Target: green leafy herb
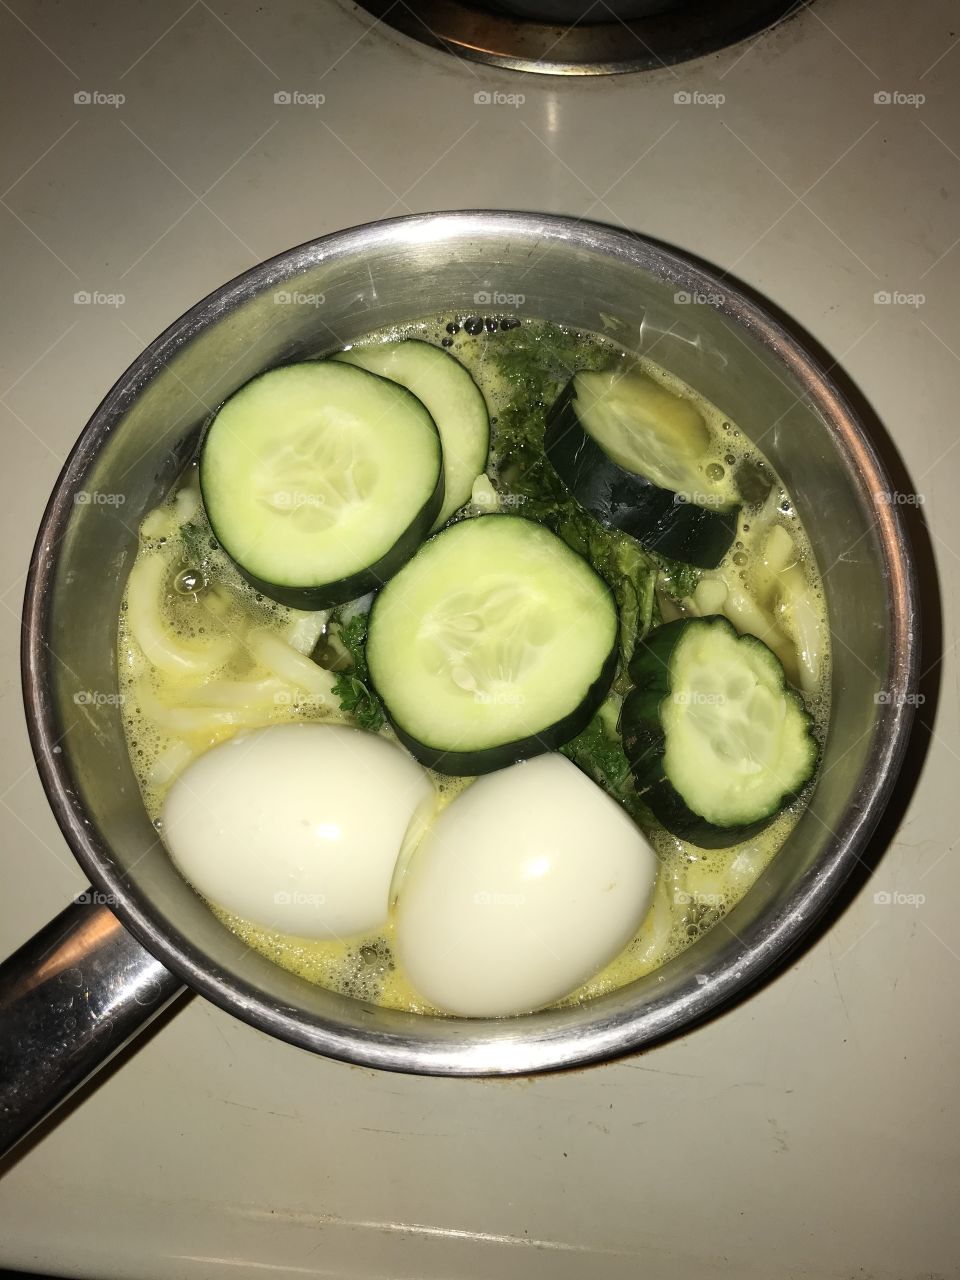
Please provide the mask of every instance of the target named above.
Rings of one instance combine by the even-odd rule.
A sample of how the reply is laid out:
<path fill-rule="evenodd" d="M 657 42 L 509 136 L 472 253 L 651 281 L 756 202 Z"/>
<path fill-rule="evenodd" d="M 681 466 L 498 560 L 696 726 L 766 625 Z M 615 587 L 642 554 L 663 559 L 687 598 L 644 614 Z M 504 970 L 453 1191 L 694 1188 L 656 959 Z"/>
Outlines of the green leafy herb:
<path fill-rule="evenodd" d="M 359 727 L 374 732 L 383 727 L 385 715 L 382 703 L 369 686 L 369 674 L 365 654 L 368 618 L 365 613 L 354 614 L 346 623 L 337 623 L 340 641 L 350 654 L 352 665 L 345 671 L 339 674 L 333 689 L 340 701 L 341 710 L 351 715 Z"/>
<path fill-rule="evenodd" d="M 635 821 L 643 825 L 652 823 L 652 816 L 636 791 L 628 760 L 624 752 L 619 733 L 612 734 L 605 725 L 605 713 L 609 704 L 605 704 L 582 733 L 560 748 L 561 752 L 618 801 Z"/>
<path fill-rule="evenodd" d="M 499 484 L 518 512 L 547 526 L 590 562 L 614 593 L 620 617 L 620 666 L 625 669 L 637 639 L 648 632 L 654 617 L 657 561 L 642 549 L 638 542 L 623 532 L 606 529 L 574 500 L 545 456 L 543 442 L 547 412 L 567 379 L 579 369 L 610 365 L 610 353 L 547 324 L 517 332 L 525 335 L 494 353 L 499 372 L 509 381 L 513 394 L 497 417 L 493 435 L 492 450 Z"/>
<path fill-rule="evenodd" d="M 691 565 L 675 561 L 662 560 L 658 579 L 658 583 L 665 593 L 679 602 L 686 597 L 692 596 L 701 578 L 701 570 Z"/>
<path fill-rule="evenodd" d="M 610 363 L 611 353 L 578 335 L 567 333 L 553 325 L 543 324 L 514 330 L 509 343 L 492 346 L 491 358 L 501 376 L 511 389 L 511 398 L 499 411 L 493 428 L 492 449 L 500 478 L 512 493 L 540 497 L 548 493 L 561 498 L 566 491 L 542 452 L 546 413 L 564 384 L 579 369 L 601 367 Z"/>

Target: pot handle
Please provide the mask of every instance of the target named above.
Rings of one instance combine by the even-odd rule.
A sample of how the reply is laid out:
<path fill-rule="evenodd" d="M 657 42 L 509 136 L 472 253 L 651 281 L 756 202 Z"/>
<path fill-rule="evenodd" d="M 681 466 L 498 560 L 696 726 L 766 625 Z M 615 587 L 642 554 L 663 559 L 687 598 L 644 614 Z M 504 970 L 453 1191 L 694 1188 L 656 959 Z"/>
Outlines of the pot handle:
<path fill-rule="evenodd" d="M 90 888 L 0 966 L 0 1157 L 8 1151 L 138 1033 L 184 989 L 180 981 L 136 941 L 103 902 L 104 895 Z"/>

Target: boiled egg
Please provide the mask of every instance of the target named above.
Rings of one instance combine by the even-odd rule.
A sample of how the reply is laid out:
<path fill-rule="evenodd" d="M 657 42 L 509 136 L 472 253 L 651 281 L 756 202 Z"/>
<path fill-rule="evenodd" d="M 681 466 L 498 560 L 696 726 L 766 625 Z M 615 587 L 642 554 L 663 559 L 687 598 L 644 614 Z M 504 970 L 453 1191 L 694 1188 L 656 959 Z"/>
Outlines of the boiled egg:
<path fill-rule="evenodd" d="M 436 803 L 436 791 L 423 768 L 385 738 L 342 726 L 315 724 L 282 724 L 242 733 L 211 749 L 187 767 L 167 794 L 162 814 L 163 839 L 181 873 L 209 902 L 263 927 L 308 938 L 339 938 L 382 929 L 388 919 L 391 880 L 406 839 L 420 834 Z"/>
<path fill-rule="evenodd" d="M 552 753 L 480 778 L 439 814 L 407 865 L 399 886 L 395 932 L 397 956 L 412 985 L 427 1001 L 442 1011 L 465 1016 L 496 1016 L 533 1011 L 570 993 L 616 956 L 637 931 L 651 903 L 659 865 L 651 846 L 619 805 L 565 757 Z"/>

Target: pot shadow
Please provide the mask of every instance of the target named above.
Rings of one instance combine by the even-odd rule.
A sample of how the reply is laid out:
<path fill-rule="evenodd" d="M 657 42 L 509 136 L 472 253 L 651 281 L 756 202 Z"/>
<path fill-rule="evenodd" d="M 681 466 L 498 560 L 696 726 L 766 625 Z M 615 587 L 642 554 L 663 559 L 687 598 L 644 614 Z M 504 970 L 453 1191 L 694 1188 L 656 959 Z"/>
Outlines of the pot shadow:
<path fill-rule="evenodd" d="M 52 1131 L 98 1090 L 109 1083 L 115 1073 L 119 1070 L 156 1035 L 160 1033 L 195 994 L 186 988 L 173 998 L 168 1005 L 143 1028 L 132 1037 L 102 1066 L 98 1069 L 0 1159 L 0 1181 Z M 7 1274 L 0 1270 L 0 1276 Z"/>

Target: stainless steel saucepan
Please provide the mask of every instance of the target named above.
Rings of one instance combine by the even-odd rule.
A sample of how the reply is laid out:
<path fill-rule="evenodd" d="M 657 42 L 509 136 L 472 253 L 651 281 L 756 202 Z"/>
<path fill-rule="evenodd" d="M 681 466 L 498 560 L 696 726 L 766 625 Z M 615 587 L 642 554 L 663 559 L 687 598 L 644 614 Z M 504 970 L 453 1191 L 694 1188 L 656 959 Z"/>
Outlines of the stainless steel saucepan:
<path fill-rule="evenodd" d="M 12 1144 L 187 986 L 254 1026 L 310 1050 L 373 1068 L 452 1075 L 524 1073 L 584 1063 L 652 1043 L 726 1004 L 771 969 L 816 921 L 857 861 L 891 791 L 906 744 L 919 645 L 913 570 L 888 481 L 860 423 L 817 359 L 736 286 L 656 242 L 591 223 L 525 213 L 432 213 L 366 225 L 318 239 L 258 266 L 206 298 L 168 329 L 124 373 L 86 426 L 56 485 L 39 532 L 26 590 L 22 662 L 26 710 L 37 766 L 61 830 L 94 887 L 0 969 L 0 1151 Z M 758 442 L 786 480 L 811 536 L 825 581 L 833 636 L 833 714 L 820 777 L 811 804 L 771 866 L 727 919 L 657 973 L 581 1007 L 493 1021 L 421 1017 L 376 1008 L 307 983 L 246 948 L 213 917 L 171 864 L 143 808 L 124 743 L 117 697 L 117 615 L 142 516 L 163 496 L 190 455 L 200 422 L 233 390 L 267 365 L 341 346 L 369 330 L 427 315 L 500 310 L 610 334 L 623 346 L 652 356 L 714 402 Z"/>

